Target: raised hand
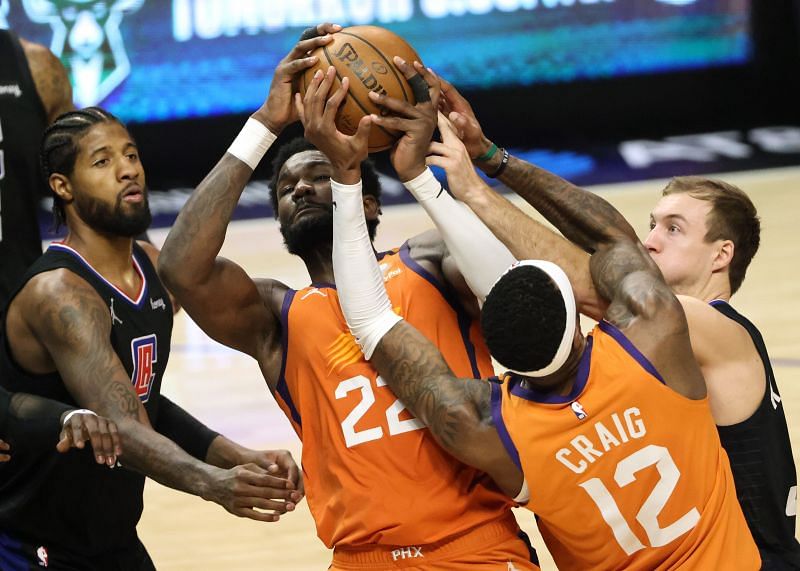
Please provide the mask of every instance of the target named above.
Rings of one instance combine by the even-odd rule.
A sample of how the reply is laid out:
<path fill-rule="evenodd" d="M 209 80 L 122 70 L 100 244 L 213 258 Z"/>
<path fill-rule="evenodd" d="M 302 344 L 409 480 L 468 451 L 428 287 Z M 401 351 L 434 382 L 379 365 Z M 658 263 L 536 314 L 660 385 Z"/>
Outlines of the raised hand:
<path fill-rule="evenodd" d="M 272 79 L 268 96 L 264 104 L 254 115 L 258 119 L 267 126 L 270 131 L 277 135 L 288 125 L 298 120 L 297 112 L 293 102 L 293 87 L 295 79 L 303 72 L 317 63 L 318 57 L 307 55 L 312 51 L 319 47 L 329 43 L 334 39 L 330 35 L 342 29 L 338 24 L 323 23 L 306 31 L 298 42 L 277 66 Z"/>
<path fill-rule="evenodd" d="M 300 119 L 305 129 L 305 137 L 327 156 L 333 167 L 333 176 L 336 181 L 345 184 L 353 184 L 360 180 L 360 165 L 368 157 L 368 141 L 371 123 L 371 118 L 368 114 L 360 119 L 355 135 L 347 135 L 339 131 L 335 123 L 336 114 L 346 95 L 349 88 L 349 80 L 346 76 L 342 81 L 340 86 L 329 98 L 329 92 L 336 76 L 336 69 L 330 65 L 325 73 L 318 71 L 306 89 L 305 97 L 301 97 L 299 93 L 295 95 L 295 102 Z"/>
<path fill-rule="evenodd" d="M 391 161 L 401 181 L 412 180 L 425 170 L 425 157 L 432 137 L 437 125 L 437 111 L 441 89 L 439 79 L 432 71 L 416 61 L 410 64 L 395 55 L 394 64 L 409 81 L 417 102 L 414 106 L 405 101 L 374 92 L 369 92 L 369 97 L 378 105 L 391 113 L 385 116 L 372 115 L 372 122 L 376 125 L 392 130 L 400 131 L 404 134 L 391 149 Z"/>
<path fill-rule="evenodd" d="M 292 495 L 297 493 L 289 480 L 269 474 L 267 470 L 253 463 L 249 463 L 226 470 L 213 468 L 217 472 L 212 480 L 210 488 L 203 493 L 203 498 L 217 503 L 233 514 L 242 517 L 264 522 L 274 522 L 279 520 L 281 515 L 294 510 L 296 505 Z"/>
<path fill-rule="evenodd" d="M 69 414 L 60 434 L 60 439 L 56 447 L 59 452 L 64 453 L 73 448 L 83 449 L 87 441 L 91 444 L 97 464 L 105 464 L 112 468 L 116 463 L 118 458 L 122 453 L 122 447 L 116 424 L 111 420 L 90 412 L 77 411 Z"/>
<path fill-rule="evenodd" d="M 488 188 L 475 170 L 465 145 L 458 136 L 455 128 L 449 119 L 439 112 L 438 117 L 438 126 L 443 142 L 432 142 L 429 147 L 430 154 L 426 160 L 427 164 L 445 169 L 450 190 L 457 199 L 467 202 L 470 193 L 481 192 Z"/>
<path fill-rule="evenodd" d="M 440 109 L 453 125 L 458 136 L 464 143 L 470 158 L 474 159 L 486 153 L 490 148 L 492 143 L 486 138 L 470 104 L 458 91 L 454 86 L 444 79 L 440 79 L 442 95 L 440 105 Z"/>

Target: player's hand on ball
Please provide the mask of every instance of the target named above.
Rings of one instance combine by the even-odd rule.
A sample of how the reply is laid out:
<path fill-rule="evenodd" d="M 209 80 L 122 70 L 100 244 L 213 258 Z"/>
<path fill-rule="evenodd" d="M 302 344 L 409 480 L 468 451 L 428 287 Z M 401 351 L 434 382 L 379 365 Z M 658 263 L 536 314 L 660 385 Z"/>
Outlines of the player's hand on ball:
<path fill-rule="evenodd" d="M 95 459 L 98 464 L 105 464 L 112 468 L 117 463 L 117 457 L 122 454 L 122 447 L 117 426 L 114 421 L 90 412 L 77 411 L 69 415 L 64 423 L 60 435 L 60 439 L 56 447 L 59 452 L 64 453 L 73 448 L 84 449 L 86 441 L 90 444 L 94 453 Z"/>
<path fill-rule="evenodd" d="M 297 79 L 304 71 L 317 63 L 318 57 L 309 55 L 312 51 L 333 41 L 332 34 L 341 30 L 341 26 L 336 24 L 324 23 L 307 30 L 302 34 L 301 38 L 288 54 L 283 58 L 276 68 L 272 79 L 268 96 L 263 106 L 253 116 L 266 125 L 270 131 L 277 135 L 288 125 L 298 120 L 296 109 L 293 103 L 293 94 Z"/>
<path fill-rule="evenodd" d="M 306 90 L 305 96 L 301 97 L 299 93 L 295 95 L 295 102 L 300 119 L 305 129 L 305 137 L 329 158 L 333 167 L 335 181 L 345 184 L 353 184 L 360 180 L 360 165 L 368 157 L 368 142 L 371 123 L 371 117 L 366 115 L 360 119 L 355 135 L 347 135 L 340 131 L 335 123 L 336 114 L 349 89 L 349 78 L 343 78 L 340 87 L 329 97 L 329 92 L 336 76 L 336 69 L 331 65 L 325 72 L 317 71 Z"/>
<path fill-rule="evenodd" d="M 456 198 L 466 202 L 471 194 L 485 191 L 488 187 L 476 172 L 464 143 L 458 138 L 455 128 L 447 117 L 440 112 L 438 116 L 438 125 L 442 138 L 442 142 L 431 142 L 429 149 L 430 153 L 426 160 L 428 165 L 437 166 L 445 170 L 450 190 Z"/>
<path fill-rule="evenodd" d="M 215 468 L 210 487 L 203 494 L 204 499 L 214 501 L 231 513 L 238 516 L 264 522 L 274 522 L 279 520 L 281 515 L 294 510 L 296 504 L 292 498 L 296 491 L 293 484 L 287 479 L 272 475 L 265 469 L 250 462 L 227 470 Z"/>
<path fill-rule="evenodd" d="M 412 89 L 417 103 L 413 105 L 406 101 L 375 92 L 370 92 L 369 97 L 374 103 L 387 111 L 386 116 L 372 115 L 372 123 L 386 129 L 404 133 L 393 147 L 391 153 L 391 161 L 401 180 L 405 182 L 414 178 L 426 170 L 425 159 L 430 141 L 437 126 L 437 113 L 440 90 L 439 79 L 432 71 L 416 61 L 412 64 L 398 57 L 393 57 L 394 64 L 407 80 Z"/>
<path fill-rule="evenodd" d="M 440 102 L 440 109 L 453 125 L 458 137 L 463 141 L 469 155 L 473 159 L 485 154 L 493 144 L 485 136 L 474 112 L 470 104 L 458 91 L 454 86 L 440 77 L 442 95 Z"/>

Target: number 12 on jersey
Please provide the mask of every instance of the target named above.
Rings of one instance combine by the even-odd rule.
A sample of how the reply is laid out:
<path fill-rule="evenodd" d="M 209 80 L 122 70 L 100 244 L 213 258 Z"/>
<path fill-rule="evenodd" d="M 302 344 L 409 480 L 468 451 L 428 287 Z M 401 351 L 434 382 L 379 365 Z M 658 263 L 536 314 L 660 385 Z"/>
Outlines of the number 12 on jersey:
<path fill-rule="evenodd" d="M 680 477 L 680 472 L 666 447 L 654 445 L 648 445 L 619 461 L 616 467 L 614 478 L 618 487 L 624 487 L 636 480 L 636 473 L 651 466 L 655 466 L 660 478 L 642 504 L 636 515 L 636 519 L 645 531 L 650 547 L 660 547 L 666 545 L 695 527 L 701 516 L 694 506 L 677 520 L 662 528 L 658 519 L 660 514 L 672 495 Z M 592 478 L 580 484 L 597 506 L 605 522 L 609 525 L 616 540 L 628 556 L 646 547 L 635 534 L 622 514 L 619 507 L 606 486 L 599 478 Z"/>
<path fill-rule="evenodd" d="M 383 427 L 377 426 L 356 431 L 355 426 L 374 404 L 376 400 L 371 381 L 363 375 L 359 375 L 340 382 L 335 391 L 335 399 L 345 398 L 349 392 L 359 390 L 361 394 L 361 400 L 342 422 L 341 424 L 347 448 L 351 448 L 357 445 L 382 438 L 384 434 Z M 399 399 L 395 400 L 385 411 L 389 435 L 392 436 L 424 428 L 424 424 L 414 417 L 401 420 L 400 415 L 406 408 Z M 377 387 L 386 387 L 386 383 L 379 375 L 375 381 Z"/>

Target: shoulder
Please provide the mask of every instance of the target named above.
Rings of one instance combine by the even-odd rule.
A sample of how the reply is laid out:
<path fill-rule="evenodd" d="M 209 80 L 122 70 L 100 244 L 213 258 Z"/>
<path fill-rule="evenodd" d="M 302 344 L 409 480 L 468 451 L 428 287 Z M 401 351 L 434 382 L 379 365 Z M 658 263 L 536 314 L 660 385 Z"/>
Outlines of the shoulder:
<path fill-rule="evenodd" d="M 434 228 L 413 237 L 408 240 L 409 255 L 419 265 L 434 276 L 440 282 L 444 281 L 446 277 L 443 268 L 445 259 L 448 255 L 448 251 L 439 231 Z"/>
<path fill-rule="evenodd" d="M 109 308 L 91 285 L 69 269 L 59 268 L 38 274 L 29 280 L 12 303 L 15 309 L 30 326 L 32 330 L 41 332 L 47 336 L 62 334 L 66 336 L 79 336 L 87 325 L 104 329 L 110 329 Z M 12 310 L 10 305 L 9 316 Z"/>
<path fill-rule="evenodd" d="M 282 306 L 286 294 L 291 288 L 279 280 L 268 278 L 254 278 L 253 281 L 265 306 L 269 308 L 275 316 L 279 316 Z"/>
<path fill-rule="evenodd" d="M 74 108 L 72 101 L 72 88 L 66 70 L 60 61 L 47 47 L 19 38 L 27 59 L 33 80 L 46 112 L 49 122 L 51 122 L 61 114 Z"/>
<path fill-rule="evenodd" d="M 704 301 L 696 298 L 680 295 L 678 299 L 685 312 L 695 354 L 701 364 L 717 360 L 747 359 L 756 351 L 750 335 L 744 327 L 737 322 L 723 314 Z"/>

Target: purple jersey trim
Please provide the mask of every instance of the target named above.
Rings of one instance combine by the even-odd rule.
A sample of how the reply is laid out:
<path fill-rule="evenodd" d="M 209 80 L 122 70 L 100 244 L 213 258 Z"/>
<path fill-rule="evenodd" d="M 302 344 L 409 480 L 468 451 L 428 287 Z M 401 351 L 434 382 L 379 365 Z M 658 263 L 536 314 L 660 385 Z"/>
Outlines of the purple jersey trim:
<path fill-rule="evenodd" d="M 564 396 L 540 391 L 532 387 L 523 387 L 521 383 L 523 378 L 517 374 L 509 373 L 510 379 L 510 391 L 513 395 L 530 401 L 547 404 L 560 404 L 572 402 L 581 394 L 585 387 L 589 375 L 593 342 L 593 338 L 591 335 L 587 337 L 586 344 L 581 358 L 573 387 L 569 394 Z"/>
<path fill-rule="evenodd" d="M 599 324 L 600 329 L 617 341 L 618 344 L 627 352 L 649 373 L 656 378 L 662 383 L 665 384 L 663 379 L 651 362 L 647 359 L 619 329 L 609 322 L 602 320 Z"/>
<path fill-rule="evenodd" d="M 276 391 L 288 406 L 293 420 L 302 428 L 302 424 L 301 417 L 293 401 L 286 382 L 285 373 L 288 352 L 289 332 L 289 326 L 288 313 L 293 300 L 297 292 L 296 290 L 288 289 L 284 297 L 281 312 L 282 336 L 282 360 L 279 378 L 276 387 Z"/>
<path fill-rule="evenodd" d="M 496 429 L 505 448 L 510 457 L 516 466 L 522 471 L 521 463 L 518 452 L 506 428 L 502 415 L 502 390 L 500 386 L 497 382 L 490 382 L 491 392 L 491 408 L 492 418 L 495 425 Z"/>
<path fill-rule="evenodd" d="M 473 379 L 482 377 L 478 364 L 475 347 L 470 337 L 470 331 L 472 320 L 463 308 L 451 291 L 443 286 L 432 274 L 425 269 L 415 260 L 411 257 L 408 240 L 401 247 L 399 251 L 400 258 L 407 267 L 434 286 L 440 294 L 453 310 L 456 313 L 458 325 L 462 340 L 471 366 Z"/>

